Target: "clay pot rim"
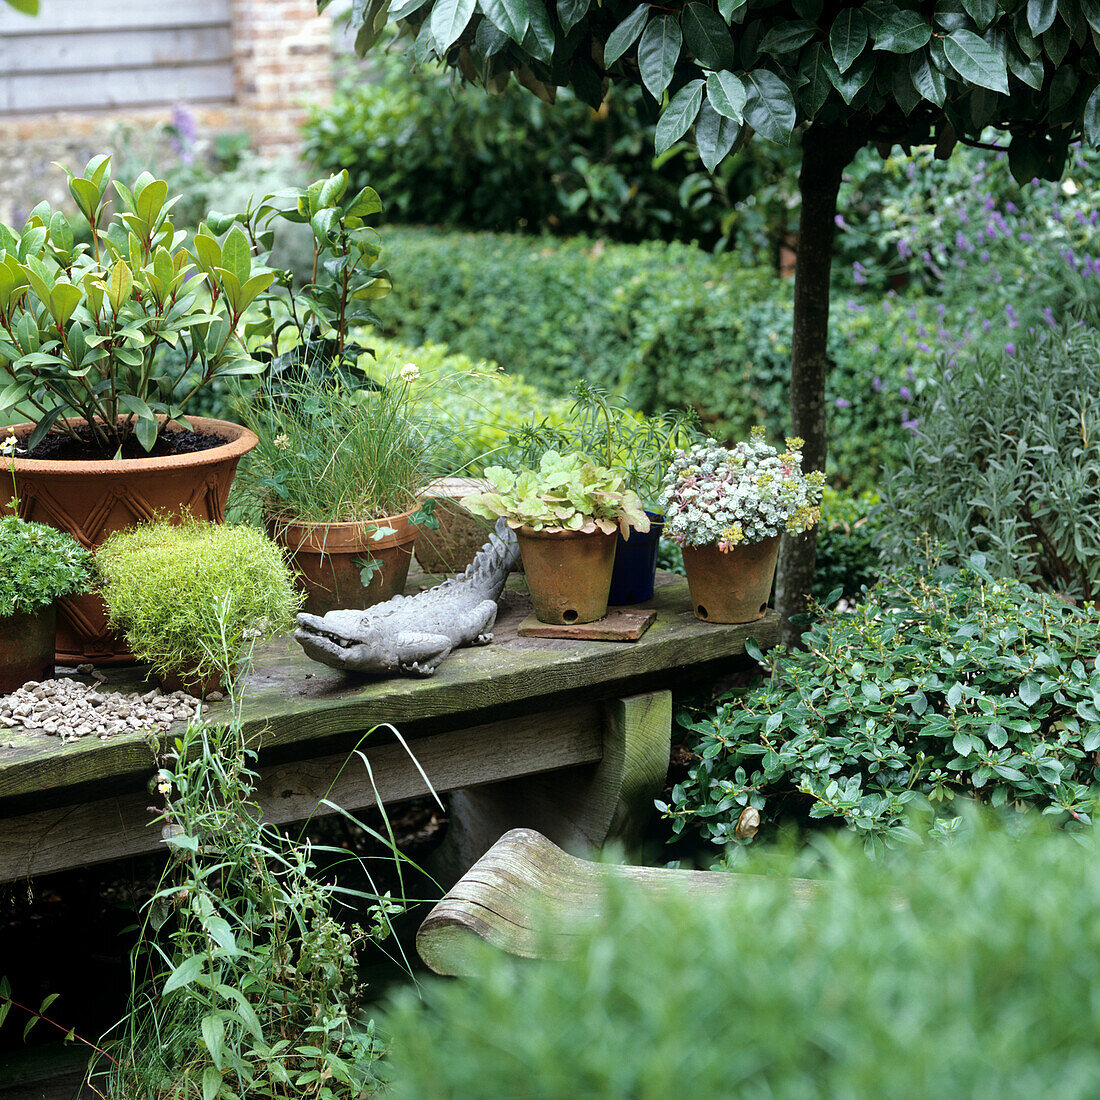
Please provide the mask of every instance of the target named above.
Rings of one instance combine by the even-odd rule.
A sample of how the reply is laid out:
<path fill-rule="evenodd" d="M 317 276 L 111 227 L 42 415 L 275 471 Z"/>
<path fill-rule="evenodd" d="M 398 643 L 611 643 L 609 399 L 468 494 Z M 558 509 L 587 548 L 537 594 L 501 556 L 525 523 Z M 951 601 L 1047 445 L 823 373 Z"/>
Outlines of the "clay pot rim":
<path fill-rule="evenodd" d="M 85 460 L 36 459 L 16 456 L 5 461 L 14 461 L 15 472 L 42 476 L 70 477 L 85 475 L 97 476 L 125 474 L 152 473 L 201 467 L 241 457 L 258 445 L 259 439 L 250 429 L 230 421 L 198 416 L 188 416 L 192 429 L 226 437 L 228 442 L 218 446 L 186 454 L 159 457 Z M 10 431 L 20 439 L 29 434 L 35 426 L 31 421 L 10 427 Z M 68 424 L 84 424 L 84 418 L 65 418 Z M 166 418 L 159 414 L 158 421 L 163 424 Z"/>
<path fill-rule="evenodd" d="M 773 536 L 769 536 L 751 543 L 745 542 L 735 544 L 730 551 L 720 551 L 716 543 L 711 542 L 695 545 L 684 545 L 680 548 L 682 552 L 695 551 L 714 551 L 725 556 L 736 550 L 768 546 L 781 539 L 782 535 L 778 534 Z"/>
<path fill-rule="evenodd" d="M 419 535 L 420 527 L 411 523 L 410 518 L 418 509 L 418 505 L 402 513 L 359 521 L 335 522 L 287 520 L 270 513 L 264 513 L 264 523 L 270 536 L 292 551 L 302 550 L 324 554 L 386 549 L 407 544 Z M 383 526 L 396 528 L 395 533 L 378 539 L 372 538 L 372 532 Z"/>
<path fill-rule="evenodd" d="M 537 529 L 526 526 L 513 529 L 518 536 L 536 539 L 561 540 L 599 536 L 606 538 L 617 538 L 620 533 L 618 529 L 607 534 L 598 528 L 594 531 L 587 531 L 571 530 L 560 527 Z"/>

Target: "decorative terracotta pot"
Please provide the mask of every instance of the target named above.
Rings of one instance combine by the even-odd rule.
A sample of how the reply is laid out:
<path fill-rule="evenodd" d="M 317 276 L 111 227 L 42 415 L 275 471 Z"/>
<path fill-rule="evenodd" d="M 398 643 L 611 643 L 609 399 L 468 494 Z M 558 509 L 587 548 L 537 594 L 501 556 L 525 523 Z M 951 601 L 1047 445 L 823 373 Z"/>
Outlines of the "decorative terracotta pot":
<path fill-rule="evenodd" d="M 17 613 L 0 619 L 0 694 L 10 693 L 29 681 L 40 681 L 52 677 L 54 668 L 54 656 L 57 616 L 56 603 L 33 613 Z"/>
<path fill-rule="evenodd" d="M 487 540 L 494 527 L 493 522 L 473 514 L 459 504 L 461 498 L 492 489 L 492 484 L 485 478 L 440 478 L 429 484 L 421 494 L 421 498 L 435 500 L 434 516 L 439 522 L 438 529 L 423 528 L 416 544 L 416 556 L 424 571 L 434 574 L 459 573 L 464 571 Z"/>
<path fill-rule="evenodd" d="M 286 549 L 297 574 L 299 586 L 306 593 L 305 612 L 319 616 L 336 609 L 362 609 L 387 600 L 403 592 L 420 526 L 411 524 L 410 519 L 416 508 L 402 514 L 364 522 L 336 523 L 289 522 L 269 516 L 264 518 L 269 535 Z M 362 566 L 371 561 L 380 563 L 365 587 L 361 577 Z M 376 539 L 371 536 L 384 527 L 395 532 Z"/>
<path fill-rule="evenodd" d="M 523 559 L 527 581 L 537 618 L 542 622 L 553 624 L 570 624 L 592 622 L 603 618 L 607 612 L 608 596 L 618 537 L 618 533 L 605 534 L 599 531 L 588 533 L 557 529 L 539 530 L 523 527 L 516 531 Z"/>
<path fill-rule="evenodd" d="M 223 523 L 227 496 L 240 458 L 259 442 L 250 430 L 229 422 L 196 416 L 188 418 L 193 430 L 223 437 L 226 444 L 194 453 L 155 458 L 83 461 L 14 458 L 20 516 L 66 531 L 89 550 L 98 547 L 112 533 L 158 515 L 179 516 L 185 509 L 198 519 Z M 100 666 L 134 661 L 120 634 L 108 630 L 106 610 L 100 596 L 94 594 L 61 600 L 58 609 L 56 663 L 74 665 L 89 662 Z M 34 428 L 29 423 L 11 429 L 21 439 Z"/>
<path fill-rule="evenodd" d="M 183 691 L 190 695 L 203 699 L 216 692 L 226 695 L 226 687 L 219 672 L 214 672 L 201 679 L 192 672 L 176 672 L 165 675 L 157 675 L 156 679 L 164 693 L 169 694 L 178 691 Z"/>
<path fill-rule="evenodd" d="M 780 536 L 774 536 L 757 543 L 736 546 L 724 554 L 715 546 L 683 547 L 683 559 L 695 615 L 702 620 L 719 623 L 744 623 L 756 621 L 765 614 L 776 566 Z"/>

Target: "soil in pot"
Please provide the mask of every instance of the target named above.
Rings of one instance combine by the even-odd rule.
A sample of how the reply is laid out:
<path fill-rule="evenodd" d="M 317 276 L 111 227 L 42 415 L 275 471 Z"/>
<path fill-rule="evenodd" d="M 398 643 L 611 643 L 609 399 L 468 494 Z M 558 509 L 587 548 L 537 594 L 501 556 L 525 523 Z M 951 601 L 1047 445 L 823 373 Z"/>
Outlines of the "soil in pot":
<path fill-rule="evenodd" d="M 775 572 L 781 536 L 774 536 L 757 543 L 737 546 L 724 553 L 715 546 L 683 547 L 683 558 L 694 612 L 697 618 L 714 623 L 744 623 L 756 621 L 765 614 Z"/>
<path fill-rule="evenodd" d="M 663 529 L 663 517 L 647 511 L 651 523 L 649 531 L 644 533 L 632 529 L 628 540 L 619 535 L 611 581 L 608 604 L 612 606 L 621 606 L 639 603 L 649 600 L 653 597 L 660 534 Z"/>
<path fill-rule="evenodd" d="M 169 445 L 181 447 L 177 452 L 158 457 L 77 459 L 16 457 L 13 461 L 21 516 L 68 532 L 87 549 L 96 549 L 111 533 L 161 514 L 177 516 L 187 510 L 197 519 L 222 523 L 230 486 L 240 458 L 257 444 L 255 434 L 231 422 L 189 416 L 191 431 L 168 430 Z M 55 662 L 62 665 L 131 663 L 133 659 L 120 635 L 108 629 L 106 612 L 101 597 L 94 594 L 59 601 Z M 11 429 L 18 438 L 25 438 L 34 428 L 29 423 Z M 79 434 L 83 422 L 70 421 Z"/>
<path fill-rule="evenodd" d="M 617 532 L 608 534 L 598 531 L 590 533 L 551 529 L 538 531 L 524 527 L 516 531 L 529 589 L 537 618 L 542 622 L 553 624 L 571 624 L 597 621 L 605 616 L 618 536 Z"/>
<path fill-rule="evenodd" d="M 145 451 L 133 436 L 123 444 L 121 458 L 126 459 L 158 458 L 202 452 L 228 443 L 229 439 L 212 431 L 197 431 L 182 429 L 167 429 L 160 433 L 151 451 Z M 114 459 L 114 453 L 106 453 L 87 425 L 75 426 L 77 440 L 66 434 L 50 433 L 34 448 L 22 457 L 38 460 L 67 461 L 96 461 Z"/>
<path fill-rule="evenodd" d="M 390 599 L 404 591 L 415 543 L 422 528 L 409 522 L 414 509 L 400 515 L 360 523 L 296 523 L 265 517 L 268 534 L 286 550 L 306 599 L 303 610 L 318 617 L 336 609 L 363 609 Z M 375 539 L 373 535 L 387 527 L 394 532 Z"/>
<path fill-rule="evenodd" d="M 52 677 L 54 670 L 54 659 L 57 613 L 56 604 L 30 614 L 18 613 L 0 618 L 0 694 L 6 694 L 14 691 L 29 681 L 39 681 Z"/>

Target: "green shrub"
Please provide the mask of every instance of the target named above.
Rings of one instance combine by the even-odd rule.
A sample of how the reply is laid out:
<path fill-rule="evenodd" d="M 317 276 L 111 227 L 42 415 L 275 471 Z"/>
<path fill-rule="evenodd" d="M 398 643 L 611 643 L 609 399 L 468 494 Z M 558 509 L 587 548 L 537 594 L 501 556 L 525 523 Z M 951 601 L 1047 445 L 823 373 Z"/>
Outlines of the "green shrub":
<path fill-rule="evenodd" d="M 1017 582 L 994 580 L 977 564 L 952 575 L 895 575 L 849 612 L 826 613 L 804 636 L 806 651 L 776 652 L 772 678 L 741 697 L 728 697 L 702 715 L 681 715 L 689 747 L 699 758 L 663 808 L 677 834 L 689 827 L 719 846 L 734 843 L 738 816 L 749 805 L 762 812 L 766 828 L 818 819 L 844 824 L 862 835 L 873 850 L 913 837 L 906 816 L 919 806 L 942 824 L 970 800 L 1015 808 L 1034 806 L 1066 823 L 1088 822 L 1100 773 L 1100 609 L 1081 610 Z"/>
<path fill-rule="evenodd" d="M 218 525 L 188 519 L 176 525 L 162 520 L 114 533 L 97 551 L 96 560 L 104 576 L 103 593 L 112 627 L 123 631 L 136 659 L 149 663 L 158 675 L 181 674 L 200 682 L 234 660 L 252 641 L 270 637 L 288 628 L 301 600 L 279 548 L 259 531 L 248 526 Z"/>
<path fill-rule="evenodd" d="M 741 268 L 731 257 L 711 256 L 691 246 L 662 244 L 610 245 L 578 239 L 560 242 L 493 235 L 444 234 L 397 228 L 386 231 L 389 267 L 396 287 L 380 311 L 389 332 L 407 343 L 439 342 L 475 359 L 491 360 L 558 395 L 570 391 L 579 379 L 623 393 L 634 408 L 650 413 L 696 407 L 708 431 L 724 441 L 741 439 L 759 422 L 773 439 L 789 435 L 788 394 L 791 310 L 789 285 L 760 270 Z M 937 326 L 935 304 L 922 302 L 904 309 L 894 297 L 872 307 L 843 299 L 834 303 L 829 390 L 833 479 L 865 490 L 875 487 L 878 469 L 899 455 L 911 416 L 908 403 L 937 352 L 921 336 Z"/>
<path fill-rule="evenodd" d="M 481 89 L 456 82 L 448 72 L 431 66 L 412 71 L 402 53 L 374 52 L 371 79 L 339 89 L 330 105 L 313 110 L 304 128 L 305 154 L 311 164 L 333 173 L 347 167 L 357 186 L 372 185 L 385 198 L 387 216 L 392 222 L 555 234 L 598 233 L 618 240 L 677 239 L 751 250 L 767 263 L 773 250 L 770 238 L 787 227 L 797 150 L 751 145 L 712 175 L 705 171 L 691 142 L 679 142 L 661 158 L 654 158 L 653 135 L 658 105 L 638 86 L 613 85 L 597 112 L 566 90 L 549 106 L 513 82 L 499 95 L 489 96 Z"/>
<path fill-rule="evenodd" d="M 932 538 L 950 561 L 963 562 L 976 550 L 985 555 L 987 568 L 996 575 L 1021 579 L 1086 600 L 1100 599 L 1100 402 L 1100 332 L 1079 326 L 1063 330 L 1031 332 L 1004 351 L 978 353 L 941 366 L 917 410 L 922 429 L 908 444 L 905 461 L 886 489 L 886 542 L 895 563 L 912 556 L 916 536 Z"/>
<path fill-rule="evenodd" d="M 965 1097 L 984 1100 L 1012 1097 L 1091 1098 L 1100 1074 L 1100 1007 L 1089 993 L 1100 981 L 1100 958 L 1095 949 L 1096 910 L 1100 907 L 1100 849 L 1091 837 L 1081 847 L 1063 835 L 980 833 L 969 842 L 915 852 L 886 867 L 864 858 L 856 845 L 829 845 L 822 889 L 805 907 L 793 904 L 787 877 L 747 876 L 722 898 L 611 896 L 608 915 L 580 939 L 573 959 L 557 964 L 487 956 L 483 975 L 459 981 L 434 980 L 399 994 L 385 1022 L 392 1036 L 390 1069 L 395 1097 L 530 1098 L 670 1098 Z"/>
<path fill-rule="evenodd" d="M 0 619 L 16 614 L 33 614 L 48 607 L 60 598 L 86 591 L 93 579 L 94 569 L 91 555 L 69 535 L 39 523 L 28 522 L 11 515 L 0 518 Z"/>

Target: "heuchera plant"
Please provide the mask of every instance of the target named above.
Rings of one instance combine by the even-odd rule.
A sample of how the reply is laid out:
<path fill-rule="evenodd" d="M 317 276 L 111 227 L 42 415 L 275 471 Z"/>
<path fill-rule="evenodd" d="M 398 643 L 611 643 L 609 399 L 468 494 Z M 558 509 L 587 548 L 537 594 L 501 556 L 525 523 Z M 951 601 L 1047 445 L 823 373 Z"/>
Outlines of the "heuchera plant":
<path fill-rule="evenodd" d="M 712 439 L 676 454 L 663 487 L 660 505 L 666 516 L 665 534 L 681 546 L 715 545 L 724 553 L 739 544 L 752 544 L 783 533 L 800 534 L 813 528 L 819 520 L 824 476 L 822 472 L 802 473 L 801 439 L 787 438 L 787 451 L 780 453 L 765 441 L 763 427 L 753 428 L 750 438 L 728 451 Z"/>
<path fill-rule="evenodd" d="M 461 503 L 475 514 L 487 518 L 504 517 L 511 528 L 529 527 L 536 530 L 559 529 L 574 531 L 612 533 L 618 528 L 627 539 L 631 528 L 643 533 L 649 531 L 649 521 L 639 496 L 625 487 L 625 474 L 593 464 L 579 454 L 562 455 L 554 450 L 542 455 L 538 470 L 513 471 L 497 466 L 486 468 L 485 475 L 494 485 L 493 490 L 465 498 Z"/>

